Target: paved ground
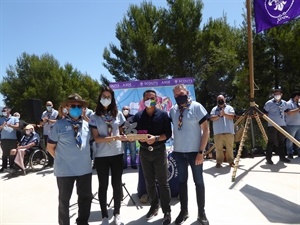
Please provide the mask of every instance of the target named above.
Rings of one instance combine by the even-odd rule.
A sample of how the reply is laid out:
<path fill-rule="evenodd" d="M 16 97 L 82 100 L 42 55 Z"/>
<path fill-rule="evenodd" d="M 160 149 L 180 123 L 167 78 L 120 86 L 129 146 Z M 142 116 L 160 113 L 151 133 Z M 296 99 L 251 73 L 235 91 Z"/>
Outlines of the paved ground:
<path fill-rule="evenodd" d="M 233 169 L 224 164 L 222 168 L 216 169 L 214 160 L 206 160 L 204 164 L 204 175 L 206 187 L 206 213 L 211 225 L 239 225 L 300 224 L 300 157 L 296 158 L 289 164 L 278 162 L 278 156 L 273 156 L 274 166 L 266 165 L 263 157 L 241 159 L 235 182 L 231 181 Z M 0 225 L 44 225 L 57 224 L 57 187 L 52 168 L 38 172 L 30 173 L 25 176 L 11 177 L 4 173 L 0 174 Z M 138 171 L 131 169 L 124 170 L 123 181 L 136 202 L 136 207 L 128 196 L 122 201 L 121 215 L 126 225 L 142 225 L 146 224 L 159 225 L 163 216 L 162 211 L 153 219 L 147 222 L 144 217 L 149 209 L 149 204 L 140 203 L 137 193 Z M 195 191 L 191 175 L 189 181 L 189 207 L 190 217 L 185 224 L 190 225 L 197 225 L 197 209 L 195 199 Z M 95 198 L 92 204 L 90 219 L 90 225 L 101 225 L 100 206 Z M 172 198 L 172 225 L 179 212 L 180 206 L 178 198 Z M 71 202 L 71 225 L 75 221 L 77 213 L 76 196 L 74 191 Z M 97 192 L 97 178 L 94 172 L 93 179 L 93 193 Z M 112 192 L 110 185 L 108 193 L 110 199 Z M 108 211 L 112 217 L 112 205 Z M 113 224 L 111 216 L 110 223 Z"/>

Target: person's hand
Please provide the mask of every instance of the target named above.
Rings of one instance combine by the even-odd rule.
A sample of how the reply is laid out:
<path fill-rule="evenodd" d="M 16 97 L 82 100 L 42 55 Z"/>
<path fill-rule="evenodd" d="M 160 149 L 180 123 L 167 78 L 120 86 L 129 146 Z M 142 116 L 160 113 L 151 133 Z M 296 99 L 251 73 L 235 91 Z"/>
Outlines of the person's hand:
<path fill-rule="evenodd" d="M 45 116 L 43 119 L 43 121 L 44 123 L 48 121 L 48 116 Z"/>
<path fill-rule="evenodd" d="M 147 141 L 146 141 L 148 145 L 152 145 L 155 141 L 155 136 L 153 135 L 148 135 L 148 137 Z"/>
<path fill-rule="evenodd" d="M 119 136 L 118 135 L 118 140 L 124 141 L 128 141 L 127 137 L 128 136 L 124 134 Z"/>
<path fill-rule="evenodd" d="M 198 153 L 195 160 L 195 165 L 199 165 L 203 164 L 204 160 L 204 154 L 200 154 Z"/>
<path fill-rule="evenodd" d="M 220 112 L 220 116 L 225 116 L 224 107 Z"/>

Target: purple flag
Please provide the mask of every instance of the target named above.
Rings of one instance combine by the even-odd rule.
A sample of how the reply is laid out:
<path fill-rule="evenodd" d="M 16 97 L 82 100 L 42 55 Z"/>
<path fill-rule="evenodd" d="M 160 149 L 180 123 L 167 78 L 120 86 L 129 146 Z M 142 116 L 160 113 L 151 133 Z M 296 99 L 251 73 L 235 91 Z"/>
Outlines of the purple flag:
<path fill-rule="evenodd" d="M 256 32 L 258 33 L 262 31 L 273 27 L 278 26 L 288 21 L 293 19 L 299 15 L 300 15 L 300 0 L 254 0 L 254 11 L 256 28 Z"/>

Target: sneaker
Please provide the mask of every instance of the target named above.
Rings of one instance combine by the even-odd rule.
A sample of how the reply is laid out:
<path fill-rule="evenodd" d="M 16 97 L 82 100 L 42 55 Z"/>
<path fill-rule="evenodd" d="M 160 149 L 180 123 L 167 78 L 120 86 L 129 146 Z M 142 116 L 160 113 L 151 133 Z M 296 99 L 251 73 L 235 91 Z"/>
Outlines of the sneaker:
<path fill-rule="evenodd" d="M 197 219 L 200 223 L 202 225 L 209 225 L 209 221 L 207 220 L 206 215 L 205 213 L 201 213 L 203 214 L 199 214 Z"/>
<path fill-rule="evenodd" d="M 188 219 L 189 215 L 187 211 L 180 211 L 179 215 L 178 216 L 175 221 L 175 223 L 176 225 L 180 225 L 182 224 Z"/>
<path fill-rule="evenodd" d="M 163 217 L 162 225 L 169 225 L 171 222 L 171 217 L 170 212 L 168 212 L 164 214 L 164 219 Z"/>
<path fill-rule="evenodd" d="M 107 217 L 104 217 L 102 220 L 102 225 L 109 225 L 109 221 Z"/>
<path fill-rule="evenodd" d="M 216 168 L 218 168 L 222 167 L 220 163 L 216 163 Z"/>
<path fill-rule="evenodd" d="M 274 164 L 272 160 L 271 159 L 267 159 L 266 162 L 266 164 L 273 165 Z"/>
<path fill-rule="evenodd" d="M 293 159 L 293 154 L 288 154 L 288 158 L 287 156 L 288 159 Z"/>
<path fill-rule="evenodd" d="M 159 206 L 155 205 L 156 206 L 151 206 L 150 209 L 146 215 L 146 219 L 149 220 L 151 219 L 158 214 Z"/>
<path fill-rule="evenodd" d="M 285 158 L 280 158 L 281 163 L 282 162 L 286 162 L 289 163 L 291 161 L 289 159 Z"/>
<path fill-rule="evenodd" d="M 123 224 L 125 223 L 121 222 L 121 216 L 118 214 L 117 213 L 114 217 L 114 221 L 115 225 L 125 225 Z"/>

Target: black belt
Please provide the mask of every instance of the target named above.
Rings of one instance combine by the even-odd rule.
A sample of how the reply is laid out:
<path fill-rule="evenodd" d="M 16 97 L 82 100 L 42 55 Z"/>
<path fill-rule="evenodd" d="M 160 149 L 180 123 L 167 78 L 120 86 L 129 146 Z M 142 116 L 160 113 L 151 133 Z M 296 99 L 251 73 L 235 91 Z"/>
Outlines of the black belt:
<path fill-rule="evenodd" d="M 152 146 L 146 146 L 140 145 L 140 148 L 146 149 L 147 150 L 152 151 L 163 148 L 164 146 L 165 148 L 165 144 L 160 144 L 162 145 Z"/>

